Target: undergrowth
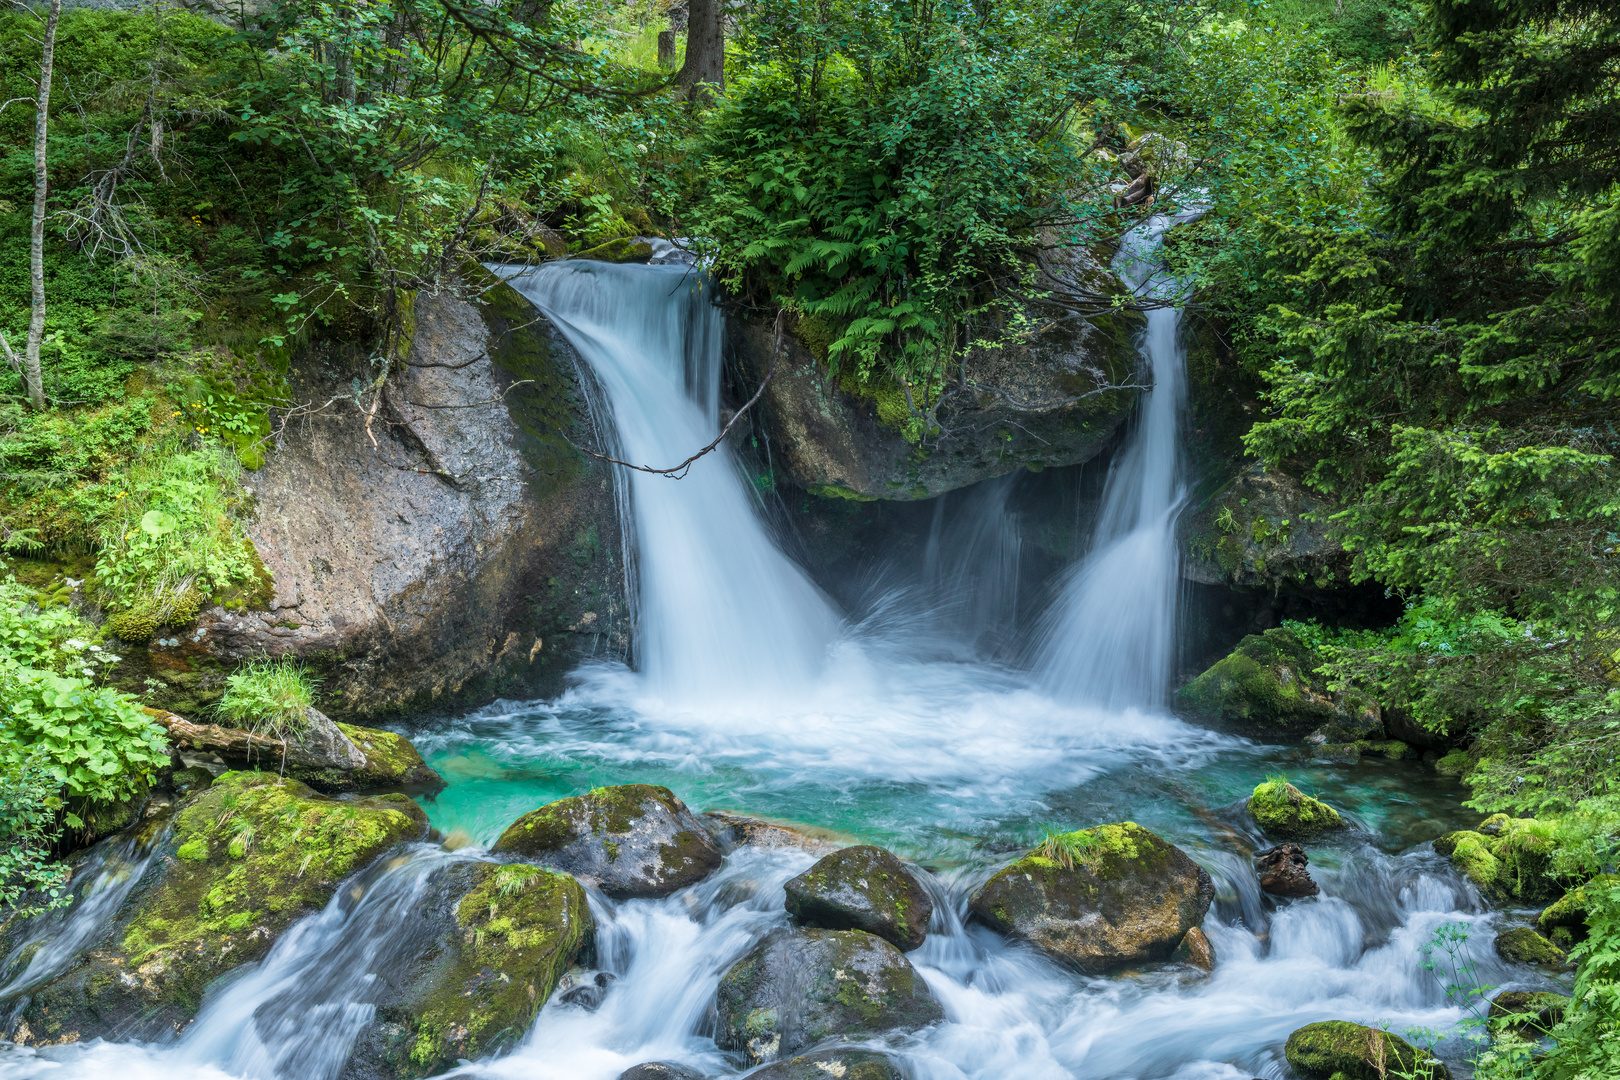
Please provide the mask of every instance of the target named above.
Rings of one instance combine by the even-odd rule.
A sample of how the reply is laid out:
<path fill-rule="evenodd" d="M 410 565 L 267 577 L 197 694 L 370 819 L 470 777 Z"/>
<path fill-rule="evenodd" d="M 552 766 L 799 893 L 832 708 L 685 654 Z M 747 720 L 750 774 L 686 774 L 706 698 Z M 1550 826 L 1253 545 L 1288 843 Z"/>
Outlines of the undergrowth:
<path fill-rule="evenodd" d="M 257 735 L 268 736 L 284 742 L 294 738 L 307 727 L 306 710 L 313 706 L 315 689 L 319 680 L 303 663 L 259 657 L 249 660 L 227 678 L 225 691 L 217 707 L 218 714 L 222 720 Z"/>

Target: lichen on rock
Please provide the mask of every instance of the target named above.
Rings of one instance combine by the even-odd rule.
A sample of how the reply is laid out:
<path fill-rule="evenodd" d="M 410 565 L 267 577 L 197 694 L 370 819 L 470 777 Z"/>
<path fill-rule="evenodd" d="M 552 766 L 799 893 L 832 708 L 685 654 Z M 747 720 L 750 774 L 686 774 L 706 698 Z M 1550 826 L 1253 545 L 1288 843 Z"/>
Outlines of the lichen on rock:
<path fill-rule="evenodd" d="M 886 850 L 868 845 L 857 845 L 829 854 L 785 885 L 787 910 L 803 925 L 839 930 L 861 930 L 880 936 L 904 952 L 922 945 L 933 910 L 932 900 L 899 859 Z"/>
<path fill-rule="evenodd" d="M 1063 860 L 1032 852 L 995 874 L 970 900 L 971 913 L 996 930 L 1027 941 L 1059 961 L 1086 973 L 1102 973 L 1132 964 L 1167 960 L 1188 931 L 1202 922 L 1215 892 L 1209 874 L 1177 847 L 1130 821 L 1059 836 L 1068 851 L 1082 854 L 1065 865 Z"/>
<path fill-rule="evenodd" d="M 724 857 L 701 822 L 667 787 L 639 784 L 600 788 L 549 804 L 522 816 L 502 833 L 492 851 L 531 858 L 590 882 L 615 899 L 665 896 L 700 880 L 719 866 Z"/>
<path fill-rule="evenodd" d="M 834 1037 L 858 1038 L 896 1030 L 912 1031 L 944 1018 L 943 1010 L 921 977 L 901 953 L 881 938 L 861 931 L 783 930 L 770 934 L 723 975 L 716 996 L 718 1027 L 715 1038 L 718 1047 L 742 1053 L 750 1064 L 773 1061 Z"/>
<path fill-rule="evenodd" d="M 1285 1053 L 1289 1066 L 1307 1080 L 1387 1080 L 1391 1077 L 1418 1075 L 1420 1065 L 1433 1080 L 1451 1080 L 1449 1069 L 1428 1051 L 1411 1045 L 1399 1037 L 1388 1032 L 1345 1021 L 1328 1021 L 1307 1025 L 1293 1032 L 1286 1043 Z"/>
<path fill-rule="evenodd" d="M 1346 823 L 1334 808 L 1304 793 L 1284 778 L 1272 778 L 1256 786 L 1247 803 L 1250 814 L 1266 833 L 1281 839 L 1293 840 L 1306 839 L 1344 827 Z"/>

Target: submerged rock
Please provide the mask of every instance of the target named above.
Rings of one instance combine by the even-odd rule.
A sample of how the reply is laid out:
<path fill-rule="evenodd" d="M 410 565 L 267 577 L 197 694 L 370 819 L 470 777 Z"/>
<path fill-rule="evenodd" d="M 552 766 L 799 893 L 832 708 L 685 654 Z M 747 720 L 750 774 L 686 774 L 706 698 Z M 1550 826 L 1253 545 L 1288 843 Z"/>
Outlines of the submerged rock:
<path fill-rule="evenodd" d="M 1564 947 L 1584 941 L 1588 935 L 1587 921 L 1590 910 L 1589 891 L 1620 886 L 1620 875 L 1604 873 L 1581 885 L 1571 889 L 1540 913 L 1537 922 L 1538 928 L 1556 944 Z"/>
<path fill-rule="evenodd" d="M 930 897 L 894 854 L 869 844 L 846 848 L 825 857 L 785 885 L 787 910 L 803 925 L 839 930 L 861 930 L 877 935 L 905 952 L 921 946 L 934 908 Z"/>
<path fill-rule="evenodd" d="M 1494 950 L 1504 959 L 1519 963 L 1541 965 L 1563 965 L 1568 961 L 1566 952 L 1530 927 L 1521 927 L 1502 932 L 1494 939 Z"/>
<path fill-rule="evenodd" d="M 341 801 L 322 797 L 302 783 L 265 774 L 228 773 L 186 800 L 174 815 L 171 835 L 110 923 L 65 973 L 36 991 L 15 1022 L 26 1026 L 36 1042 L 59 1042 L 93 1038 L 162 1038 L 196 1014 L 205 987 L 218 976 L 263 956 L 293 921 L 325 906 L 339 883 L 400 842 L 420 837 L 428 826 L 422 810 L 402 794 Z"/>
<path fill-rule="evenodd" d="M 1170 957 L 1173 962 L 1185 963 L 1211 973 L 1215 965 L 1215 953 L 1212 944 L 1200 927 L 1189 929 Z"/>
<path fill-rule="evenodd" d="M 1285 1054 L 1290 1067 L 1307 1080 L 1328 1080 L 1341 1077 L 1345 1080 L 1387 1080 L 1391 1076 L 1413 1075 L 1421 1062 L 1433 1080 L 1450 1080 L 1451 1075 L 1447 1066 L 1427 1050 L 1413 1046 L 1391 1033 L 1345 1021 L 1329 1021 L 1307 1025 L 1293 1032 L 1286 1043 Z"/>
<path fill-rule="evenodd" d="M 1355 742 L 1382 733 L 1379 708 L 1371 701 L 1357 697 L 1333 698 L 1315 672 L 1320 658 L 1288 628 L 1277 628 L 1243 638 L 1234 650 L 1179 690 L 1176 701 L 1182 710 L 1207 721 L 1218 721 L 1263 734 L 1318 729 L 1319 741 L 1331 743 Z"/>
<path fill-rule="evenodd" d="M 1261 890 L 1271 895 L 1289 898 L 1299 898 L 1317 895 L 1321 891 L 1308 872 L 1308 857 L 1299 845 L 1290 843 L 1277 846 L 1255 855 Z"/>
<path fill-rule="evenodd" d="M 773 1061 L 834 1037 L 858 1038 L 894 1030 L 912 1031 L 944 1018 L 943 1009 L 905 956 L 885 941 L 864 931 L 776 930 L 722 976 L 717 993 L 718 1028 L 715 1038 L 719 1048 L 744 1053 L 749 1064 Z"/>
<path fill-rule="evenodd" d="M 414 1079 L 453 1069 L 459 1059 L 475 1059 L 500 1052 L 520 1040 L 572 961 L 591 943 L 594 926 L 584 888 L 569 876 L 526 864 L 499 865 L 479 862 L 451 868 L 435 893 L 418 950 L 378 974 L 385 988 L 378 993 L 377 1022 L 360 1038 L 345 1077 L 393 1076 Z"/>
<path fill-rule="evenodd" d="M 591 883 L 615 899 L 665 896 L 701 880 L 719 866 L 724 856 L 696 816 L 667 787 L 637 784 L 595 789 L 583 795 L 563 799 L 526 814 L 507 828 L 493 846 L 493 852 L 529 857 Z"/>
<path fill-rule="evenodd" d="M 1247 803 L 1247 807 L 1257 824 L 1270 835 L 1285 839 L 1305 839 L 1345 827 L 1345 823 L 1337 811 L 1323 802 L 1306 795 L 1288 781 L 1278 778 L 1257 785 Z"/>
<path fill-rule="evenodd" d="M 1215 894 L 1209 874 L 1175 846 L 1134 823 L 1127 822 L 1066 834 L 999 871 L 971 899 L 972 914 L 997 930 L 1029 942 L 1060 961 L 1086 973 L 1102 973 L 1135 963 L 1167 960 L 1189 931 L 1201 923 Z"/>
<path fill-rule="evenodd" d="M 847 1049 L 831 1049 L 780 1061 L 749 1074 L 748 1080 L 903 1080 L 904 1075 L 889 1056 L 874 1051 Z"/>
<path fill-rule="evenodd" d="M 1540 992 L 1510 992 L 1499 993 L 1491 1002 L 1488 1019 L 1501 1024 L 1528 1038 L 1536 1039 L 1548 1033 L 1552 1027 L 1563 1019 L 1571 998 L 1560 994 Z"/>

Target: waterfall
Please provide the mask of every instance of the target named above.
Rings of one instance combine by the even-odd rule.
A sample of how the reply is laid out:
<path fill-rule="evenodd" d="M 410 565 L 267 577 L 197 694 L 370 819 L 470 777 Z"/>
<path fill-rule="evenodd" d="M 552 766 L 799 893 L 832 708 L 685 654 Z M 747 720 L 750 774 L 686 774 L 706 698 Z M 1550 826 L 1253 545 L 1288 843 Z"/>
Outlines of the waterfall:
<path fill-rule="evenodd" d="M 723 445 L 697 461 L 681 479 L 618 468 L 619 482 L 627 487 L 638 547 L 636 564 L 637 648 L 639 664 L 650 690 L 670 700 L 700 702 L 788 696 L 811 685 L 840 629 L 840 617 L 826 598 L 768 536 L 734 458 Z M 552 320 L 589 366 L 607 399 L 618 459 L 657 468 L 677 465 L 718 434 L 723 315 L 709 302 L 709 285 L 702 275 L 682 266 L 641 266 L 568 261 L 513 275 L 510 282 Z"/>
<path fill-rule="evenodd" d="M 1046 689 L 1059 699 L 1114 709 L 1161 705 L 1171 676 L 1179 581 L 1179 561 L 1174 524 L 1185 494 L 1180 474 L 1178 429 L 1185 398 L 1184 354 L 1179 335 L 1180 313 L 1172 304 L 1181 298 L 1184 286 L 1164 274 L 1158 255 L 1166 229 L 1190 215 L 1175 218 L 1159 215 L 1126 234 L 1114 267 L 1137 296 L 1165 305 L 1149 309 L 1140 347 L 1154 385 L 1143 397 L 1135 426 L 1109 471 L 1090 553 L 1063 578 L 1057 600 L 1043 618 L 1036 670 Z"/>

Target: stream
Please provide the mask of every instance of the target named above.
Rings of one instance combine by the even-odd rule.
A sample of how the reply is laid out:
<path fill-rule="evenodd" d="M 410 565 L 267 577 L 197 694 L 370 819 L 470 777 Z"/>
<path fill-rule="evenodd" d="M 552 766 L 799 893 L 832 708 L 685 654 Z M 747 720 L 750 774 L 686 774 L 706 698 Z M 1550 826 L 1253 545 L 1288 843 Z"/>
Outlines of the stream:
<path fill-rule="evenodd" d="M 1155 383 L 1109 473 L 1093 553 L 1068 573 L 1021 666 L 1004 659 L 1015 550 L 1003 480 L 940 507 L 924 570 L 936 586 L 925 609 L 844 614 L 773 541 L 752 491 L 724 445 L 678 480 L 621 469 L 621 500 L 633 523 L 637 654 L 633 664 L 591 663 L 556 700 L 500 703 L 437 723 L 413 741 L 449 786 L 423 806 L 455 851 L 424 843 L 371 872 L 361 901 L 347 891 L 284 935 L 265 960 L 213 989 L 196 1021 L 169 1045 L 92 1043 L 0 1051 L 0 1077 L 117 1077 L 121 1080 L 338 1080 L 356 1034 L 374 1018 L 367 988 L 398 945 L 414 898 L 436 866 L 476 857 L 521 813 L 591 787 L 629 782 L 665 784 L 695 809 L 723 809 L 790 822 L 839 841 L 878 843 L 919 864 L 936 903 L 927 941 L 909 956 L 945 1007 L 946 1022 L 885 1043 L 911 1079 L 1290 1080 L 1282 1044 L 1296 1027 L 1331 1018 L 1449 1034 L 1471 1014 L 1424 962 L 1436 929 L 1460 925 L 1479 984 L 1543 990 L 1497 958 L 1488 942 L 1518 914 L 1489 908 L 1425 841 L 1477 821 L 1461 787 L 1414 763 L 1368 760 L 1355 767 L 1311 767 L 1293 752 L 1191 726 L 1165 710 L 1179 589 L 1173 523 L 1184 498 L 1177 439 L 1183 400 L 1176 283 L 1154 280 L 1162 217 L 1137 230 L 1120 253 L 1121 277 L 1164 305 L 1150 311 L 1142 349 Z M 512 1054 L 462 1065 L 452 1075 L 527 1080 L 612 1080 L 641 1061 L 677 1061 L 714 1077 L 740 1071 L 713 1043 L 713 999 L 721 974 L 767 932 L 787 923 L 782 884 L 815 861 L 806 851 L 742 847 L 705 881 L 665 899 L 613 902 L 593 893 L 598 965 L 616 975 L 595 1012 L 553 998 Z M 1218 893 L 1204 926 L 1219 959 L 1211 976 L 1172 965 L 1084 977 L 962 918 L 971 891 L 1051 827 L 1073 828 L 1131 819 L 1178 844 L 1211 873 Z M 581 352 L 607 405 L 614 456 L 659 467 L 679 462 L 718 431 L 722 324 L 701 276 L 682 266 L 625 266 L 569 261 L 510 276 Z M 1256 782 L 1277 771 L 1345 812 L 1355 827 L 1309 848 L 1320 897 L 1281 902 L 1260 893 L 1249 855 L 1267 845 L 1242 806 Z M 1451 1033 L 1435 1049 L 1465 1075 L 1469 1043 Z"/>

